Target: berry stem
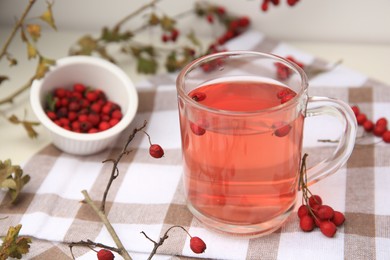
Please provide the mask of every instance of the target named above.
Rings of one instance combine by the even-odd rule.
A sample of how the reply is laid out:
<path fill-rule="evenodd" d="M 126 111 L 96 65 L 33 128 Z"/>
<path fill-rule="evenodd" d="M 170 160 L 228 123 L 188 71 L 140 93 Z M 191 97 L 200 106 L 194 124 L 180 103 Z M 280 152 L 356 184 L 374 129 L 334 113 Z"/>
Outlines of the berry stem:
<path fill-rule="evenodd" d="M 88 239 L 87 241 L 82 240 L 78 242 L 70 242 L 68 245 L 70 249 L 71 253 L 73 259 L 77 259 L 74 257 L 73 250 L 73 246 L 83 246 L 88 247 L 92 250 L 96 252 L 98 252 L 93 248 L 103 248 L 108 250 L 113 251 L 119 254 L 120 254 L 120 250 L 117 248 L 109 246 L 99 243 L 94 242 Z"/>
<path fill-rule="evenodd" d="M 172 226 L 166 230 L 162 237 L 161 236 L 158 242 L 157 242 L 152 239 L 148 236 L 147 235 L 144 231 L 141 231 L 141 235 L 142 234 L 149 240 L 154 244 L 154 247 L 150 254 L 148 258 L 148 260 L 152 259 L 152 257 L 156 254 L 157 250 L 164 242 L 168 237 L 168 232 L 174 228 L 179 228 L 183 230 L 192 238 L 192 237 L 189 233 L 185 228 L 181 226 L 175 225 L 176 226 Z"/>
<path fill-rule="evenodd" d="M 105 210 L 105 204 L 108 193 L 113 181 L 118 177 L 119 173 L 118 165 L 122 157 L 130 152 L 127 149 L 130 143 L 134 138 L 137 133 L 145 128 L 147 124 L 147 121 L 144 121 L 143 125 L 141 127 L 137 128 L 134 129 L 130 136 L 129 136 L 127 141 L 121 152 L 117 158 L 118 159 L 107 159 L 103 161 L 103 163 L 108 162 L 110 162 L 109 161 L 113 163 L 113 166 L 110 178 L 106 188 L 104 192 L 102 201 L 101 202 L 100 209 L 104 214 Z"/>

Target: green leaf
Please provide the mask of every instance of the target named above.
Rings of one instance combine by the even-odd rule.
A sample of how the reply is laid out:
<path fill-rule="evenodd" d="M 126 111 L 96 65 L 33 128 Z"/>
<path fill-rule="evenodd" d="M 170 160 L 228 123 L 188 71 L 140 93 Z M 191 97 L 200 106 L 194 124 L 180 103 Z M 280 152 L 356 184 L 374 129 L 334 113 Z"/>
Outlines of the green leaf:
<path fill-rule="evenodd" d="M 150 58 L 138 57 L 137 62 L 138 60 L 137 67 L 137 71 L 140 73 L 151 74 L 155 74 L 157 70 L 158 65 L 156 60 L 152 58 Z"/>

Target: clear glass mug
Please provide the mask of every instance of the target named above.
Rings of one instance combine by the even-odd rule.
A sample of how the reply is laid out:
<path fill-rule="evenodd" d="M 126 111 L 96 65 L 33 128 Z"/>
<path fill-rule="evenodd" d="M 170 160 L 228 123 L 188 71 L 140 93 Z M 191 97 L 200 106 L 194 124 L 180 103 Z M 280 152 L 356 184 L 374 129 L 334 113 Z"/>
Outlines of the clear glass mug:
<path fill-rule="evenodd" d="M 302 145 L 304 122 L 307 117 L 326 115 L 337 118 L 342 126 L 342 134 L 333 155 L 307 170 L 308 184 L 314 183 L 337 171 L 348 159 L 353 149 L 357 130 L 356 119 L 350 107 L 342 101 L 324 97 L 308 97 L 308 80 L 303 70 L 294 63 L 280 57 L 270 54 L 246 51 L 233 51 L 213 54 L 199 58 L 186 66 L 180 73 L 176 81 L 177 88 L 183 159 L 185 194 L 188 207 L 194 216 L 207 226 L 213 229 L 236 235 L 259 236 L 268 234 L 278 229 L 293 211 L 297 199 L 299 174 L 302 152 Z"/>

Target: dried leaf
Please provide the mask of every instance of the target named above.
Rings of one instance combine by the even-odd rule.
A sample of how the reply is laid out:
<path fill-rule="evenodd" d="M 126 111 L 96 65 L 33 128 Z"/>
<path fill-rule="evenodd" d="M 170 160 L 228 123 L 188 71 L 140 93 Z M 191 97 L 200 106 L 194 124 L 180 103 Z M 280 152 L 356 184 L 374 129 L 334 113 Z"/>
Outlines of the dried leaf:
<path fill-rule="evenodd" d="M 149 22 L 148 20 L 149 25 L 154 26 L 159 24 L 160 22 L 160 20 L 158 16 L 153 12 L 149 17 Z"/>
<path fill-rule="evenodd" d="M 96 40 L 90 36 L 88 35 L 86 35 L 78 40 L 77 45 L 78 43 L 79 48 L 77 52 L 77 54 L 82 55 L 91 55 L 93 51 L 95 51 L 96 50 L 98 45 Z"/>
<path fill-rule="evenodd" d="M 17 116 L 13 115 L 8 118 L 8 119 L 11 123 L 16 124 L 22 124 L 24 128 L 27 132 L 28 136 L 31 138 L 35 138 L 39 135 L 38 134 L 34 129 L 34 128 L 32 127 L 37 126 L 41 124 L 38 122 L 29 121 L 21 120 L 18 119 Z"/>
<path fill-rule="evenodd" d="M 37 67 L 36 74 L 35 72 L 35 77 L 38 79 L 40 79 L 44 77 L 47 71 L 49 71 L 49 67 L 46 62 L 42 59 L 40 59 L 40 61 Z"/>
<path fill-rule="evenodd" d="M 19 236 L 19 233 L 22 227 L 20 224 L 14 227 L 13 226 L 9 227 L 7 234 L 4 239 L 2 244 L 0 247 L 0 259 L 4 259 L 13 258 L 22 259 L 23 255 L 28 253 L 29 252 L 30 244 L 32 243 L 31 239 L 27 237 Z"/>
<path fill-rule="evenodd" d="M 29 138 L 33 139 L 39 136 L 38 135 L 38 134 L 33 127 L 34 126 L 35 126 L 40 123 L 34 122 L 23 121 L 22 123 L 25 129 L 26 130 L 29 137 Z"/>
<path fill-rule="evenodd" d="M 20 31 L 21 33 L 21 39 L 23 42 L 27 42 L 28 40 L 23 28 L 22 26 Z"/>
<path fill-rule="evenodd" d="M 23 171 L 21 167 L 17 165 L 12 165 L 11 161 L 9 160 L 3 161 L 5 162 L 0 161 L 0 188 L 8 189 L 8 193 L 11 197 L 11 203 L 15 203 L 17 200 L 20 193 L 24 186 L 28 183 L 30 179 L 30 175 L 23 175 Z"/>
<path fill-rule="evenodd" d="M 32 44 L 28 41 L 27 42 L 27 49 L 28 59 L 35 58 L 36 58 L 36 57 L 38 54 L 38 52 L 34 45 Z"/>
<path fill-rule="evenodd" d="M 46 10 L 39 18 L 47 23 L 55 30 L 57 30 L 54 19 L 52 11 L 52 6 L 53 4 L 48 2 L 47 4 L 47 8 Z"/>
<path fill-rule="evenodd" d="M 41 26 L 36 24 L 28 24 L 27 26 L 27 30 L 30 35 L 34 41 L 36 41 L 40 38 L 41 34 Z"/>
<path fill-rule="evenodd" d="M 201 47 L 201 43 L 196 36 L 194 32 L 195 31 L 191 31 L 186 37 L 191 41 L 191 43 L 195 45 L 196 46 Z"/>
<path fill-rule="evenodd" d="M 0 75 L 0 84 L 4 83 L 3 82 L 3 81 L 8 80 L 10 79 L 6 76 L 2 75 Z"/>
<path fill-rule="evenodd" d="M 10 67 L 15 66 L 18 64 L 17 60 L 16 59 L 11 57 L 12 56 L 7 55 L 7 59 L 9 63 L 9 65 Z"/>
<path fill-rule="evenodd" d="M 160 22 L 161 28 L 165 31 L 169 31 L 173 30 L 176 22 L 175 20 L 167 16 L 163 16 Z"/>

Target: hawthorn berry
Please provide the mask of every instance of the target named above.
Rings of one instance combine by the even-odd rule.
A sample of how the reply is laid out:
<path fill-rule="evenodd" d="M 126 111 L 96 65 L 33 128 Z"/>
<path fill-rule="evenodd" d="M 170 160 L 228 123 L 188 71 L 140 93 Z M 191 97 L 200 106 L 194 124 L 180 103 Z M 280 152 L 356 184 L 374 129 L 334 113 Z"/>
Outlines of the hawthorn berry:
<path fill-rule="evenodd" d="M 86 86 L 80 83 L 76 83 L 69 89 L 62 87 L 58 87 L 48 94 L 45 110 L 46 115 L 56 124 L 68 130 L 80 133 L 92 133 L 106 130 L 115 125 L 120 121 L 123 115 L 120 106 L 114 102 L 107 100 L 105 93 L 100 89 L 94 89 Z M 108 114 L 102 114 L 102 107 L 106 107 L 104 111 Z M 101 124 L 103 120 L 107 123 Z M 94 131 L 90 129 L 95 128 Z"/>
<path fill-rule="evenodd" d="M 366 114 L 362 113 L 361 113 L 357 115 L 356 118 L 358 125 L 362 125 L 367 121 L 367 117 Z"/>
<path fill-rule="evenodd" d="M 313 217 L 309 216 L 310 215 L 306 215 L 301 218 L 300 219 L 300 227 L 303 231 L 308 232 L 313 230 L 315 225 Z"/>
<path fill-rule="evenodd" d="M 355 115 L 356 116 L 360 114 L 360 110 L 358 106 L 355 105 L 351 107 L 351 108 Z"/>
<path fill-rule="evenodd" d="M 370 120 L 366 120 L 363 124 L 363 127 L 366 132 L 369 132 L 373 131 L 374 127 L 374 123 Z"/>
<path fill-rule="evenodd" d="M 337 230 L 337 228 L 335 224 L 333 222 L 329 221 L 322 221 L 319 226 L 321 231 L 325 236 L 329 237 L 333 237 L 335 234 Z"/>
<path fill-rule="evenodd" d="M 281 104 L 283 104 L 289 101 L 295 97 L 295 94 L 288 94 L 284 96 L 281 98 Z"/>
<path fill-rule="evenodd" d="M 150 144 L 149 153 L 150 155 L 155 158 L 159 158 L 163 157 L 164 153 L 164 151 L 160 145 L 156 144 L 152 144 L 151 146 Z"/>
<path fill-rule="evenodd" d="M 277 129 L 274 131 L 274 135 L 278 137 L 283 137 L 289 134 L 290 131 L 292 127 L 288 124 L 282 122 L 278 122 L 272 126 Z"/>
<path fill-rule="evenodd" d="M 382 140 L 386 143 L 390 143 L 390 131 L 389 130 L 385 131 L 382 135 Z"/>
<path fill-rule="evenodd" d="M 314 195 L 310 196 L 308 203 L 309 203 L 309 206 L 313 208 L 314 205 L 322 205 L 322 198 L 318 195 Z"/>
<path fill-rule="evenodd" d="M 378 137 L 381 137 L 387 130 L 386 126 L 384 125 L 376 125 L 373 130 L 373 134 Z"/>
<path fill-rule="evenodd" d="M 97 256 L 98 260 L 113 260 L 115 258 L 114 254 L 110 251 L 106 249 L 102 249 L 97 252 Z"/>
<path fill-rule="evenodd" d="M 375 125 L 378 126 L 382 125 L 383 126 L 387 127 L 387 119 L 382 117 L 383 118 L 379 118 L 376 122 Z"/>
<path fill-rule="evenodd" d="M 206 130 L 198 125 L 199 124 L 196 124 L 192 122 L 190 122 L 190 128 L 192 132 L 196 135 L 201 136 L 205 134 Z"/>
<path fill-rule="evenodd" d="M 302 218 L 304 216 L 309 215 L 309 210 L 307 206 L 306 205 L 302 205 L 298 208 L 298 212 L 297 213 L 299 218 Z"/>
<path fill-rule="evenodd" d="M 331 219 L 334 215 L 334 211 L 333 208 L 327 205 L 321 205 L 316 212 L 316 216 L 321 220 L 327 220 Z"/>
<path fill-rule="evenodd" d="M 201 253 L 205 252 L 206 249 L 206 245 L 204 241 L 200 238 L 195 236 L 196 237 L 191 237 L 190 242 L 190 247 L 193 252 L 197 254 L 201 254 Z"/>
<path fill-rule="evenodd" d="M 196 102 L 202 101 L 206 98 L 206 94 L 202 92 L 195 92 L 190 95 L 190 96 L 193 100 L 198 101 Z"/>
<path fill-rule="evenodd" d="M 331 220 L 336 226 L 340 226 L 341 225 L 345 222 L 345 218 L 344 214 L 338 211 L 334 211 L 334 214 Z"/>

